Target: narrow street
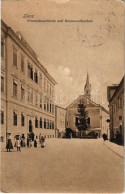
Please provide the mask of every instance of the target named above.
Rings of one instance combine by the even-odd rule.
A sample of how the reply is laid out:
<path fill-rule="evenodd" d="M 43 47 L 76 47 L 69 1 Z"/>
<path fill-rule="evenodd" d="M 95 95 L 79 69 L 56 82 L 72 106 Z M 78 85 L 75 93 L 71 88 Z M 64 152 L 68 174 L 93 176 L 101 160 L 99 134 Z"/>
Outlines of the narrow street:
<path fill-rule="evenodd" d="M 1 174 L 2 172 L 1 184 L 2 192 L 39 192 L 43 193 L 44 192 L 53 192 L 58 193 L 63 192 L 86 193 L 111 193 L 109 192 L 118 193 L 123 192 L 124 165 L 123 159 L 118 156 L 105 146 L 103 141 L 99 139 L 47 139 L 46 142 L 46 147 L 43 149 L 39 147 L 37 148 L 23 148 L 20 152 L 16 152 L 16 148 L 14 148 L 13 152 L 9 153 L 3 151 L 1 154 L 2 159 L 1 164 Z"/>

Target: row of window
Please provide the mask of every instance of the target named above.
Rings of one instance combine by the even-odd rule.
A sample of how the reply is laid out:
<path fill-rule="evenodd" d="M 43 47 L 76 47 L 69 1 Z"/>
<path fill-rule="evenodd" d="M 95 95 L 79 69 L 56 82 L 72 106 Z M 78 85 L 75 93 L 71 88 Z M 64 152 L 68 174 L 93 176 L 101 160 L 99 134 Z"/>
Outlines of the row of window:
<path fill-rule="evenodd" d="M 41 75 L 40 73 L 38 77 L 38 71 L 35 69 L 32 68 L 34 67 L 30 64 L 29 60 L 27 63 L 28 77 L 33 80 L 42 87 L 42 73 Z M 54 88 L 45 78 L 44 81 L 44 91 L 50 94 L 50 95 L 54 95 Z M 13 47 L 13 64 L 16 68 L 18 64 L 18 51 L 17 49 Z M 21 53 L 21 60 L 20 58 L 21 62 L 20 62 L 21 64 L 21 70 L 24 74 L 25 72 L 25 58 Z M 5 49 L 4 39 L 2 37 L 1 42 L 1 56 L 4 57 L 5 53 L 4 49 Z"/>
<path fill-rule="evenodd" d="M 38 77 L 38 72 L 35 68 L 34 70 L 33 67 L 29 62 L 29 60 L 27 63 L 28 77 L 33 80 L 42 87 L 42 75 L 40 72 Z M 46 92 L 51 95 L 54 96 L 54 87 L 49 83 L 50 82 L 46 80 L 46 77 L 44 80 L 44 92 Z M 18 53 L 17 49 L 13 47 L 13 64 L 16 68 L 18 64 Z M 25 72 L 25 58 L 21 53 L 21 70 L 24 74 Z M 1 56 L 4 57 L 4 39 L 1 39 Z M 4 85 L 3 86 L 4 88 Z"/>
<path fill-rule="evenodd" d="M 44 118 L 44 129 L 54 129 L 54 121 L 52 121 L 48 119 Z M 43 123 L 42 118 L 41 116 L 39 121 L 37 117 L 35 117 L 35 128 L 43 128 Z M 17 126 L 17 114 L 14 110 L 13 115 L 13 125 L 16 126 Z M 21 114 L 21 126 L 25 126 L 25 118 L 22 112 Z"/>
<path fill-rule="evenodd" d="M 123 105 L 122 102 L 122 98 L 119 98 L 116 102 L 116 103 L 111 106 L 110 109 L 110 113 L 115 113 L 120 109 L 121 109 Z"/>
<path fill-rule="evenodd" d="M 40 73 L 38 77 L 38 72 L 36 69 L 34 70 L 32 65 L 31 65 L 29 61 L 28 62 L 27 66 L 28 72 L 28 77 L 33 80 L 42 87 L 42 73 L 41 75 Z M 54 93 L 54 87 L 49 84 L 49 83 L 45 78 L 44 81 L 44 91 L 48 93 L 50 93 L 50 95 L 53 95 Z M 17 49 L 13 48 L 13 65 L 17 67 Z M 25 70 L 25 64 L 24 59 L 25 59 L 23 55 L 21 55 L 21 71 L 24 72 Z"/>
<path fill-rule="evenodd" d="M 75 121 L 75 122 L 77 126 L 80 122 L 79 118 L 77 117 L 76 116 Z M 88 125 L 90 125 L 90 117 L 88 117 L 87 120 Z"/>
<path fill-rule="evenodd" d="M 44 126 L 44 129 L 54 129 L 54 121 L 52 121 L 48 119 L 44 118 L 44 123 L 41 116 L 39 121 L 37 117 L 35 117 L 35 128 L 43 128 Z M 17 126 L 17 121 L 18 123 L 17 118 L 17 114 L 15 110 L 13 113 L 13 125 L 16 126 Z M 21 113 L 21 126 L 25 126 L 25 117 L 23 113 Z M 4 111 L 1 111 L 1 124 L 4 124 Z"/>
<path fill-rule="evenodd" d="M 49 111 L 50 113 L 54 113 L 54 104 L 50 101 L 44 97 L 44 109 L 45 111 Z M 35 92 L 34 93 L 34 102 L 35 106 L 40 106 L 38 107 L 42 108 L 42 95 Z M 33 104 L 33 91 L 32 89 L 28 89 L 27 99 L 29 104 Z M 17 98 L 17 83 L 14 79 L 13 82 L 13 97 Z M 21 100 L 25 101 L 26 99 L 25 90 L 23 86 L 21 84 Z"/>

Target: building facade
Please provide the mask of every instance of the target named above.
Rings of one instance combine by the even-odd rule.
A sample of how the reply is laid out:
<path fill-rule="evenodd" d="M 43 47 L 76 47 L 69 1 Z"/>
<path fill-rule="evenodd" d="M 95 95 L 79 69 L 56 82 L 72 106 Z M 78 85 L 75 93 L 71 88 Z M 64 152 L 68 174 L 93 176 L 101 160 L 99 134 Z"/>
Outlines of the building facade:
<path fill-rule="evenodd" d="M 66 116 L 66 122 L 67 128 L 71 128 L 73 131 L 78 132 L 78 130 L 76 126 L 78 110 L 78 104 L 83 103 L 86 108 L 86 110 L 88 113 L 88 132 L 95 131 L 97 134 L 98 132 L 98 137 L 101 137 L 103 133 L 106 133 L 109 139 L 109 124 L 107 123 L 107 119 L 109 119 L 109 113 L 105 108 L 98 104 L 97 104 L 91 100 L 91 86 L 89 82 L 89 77 L 87 73 L 86 85 L 85 83 L 84 91 L 84 95 L 80 95 L 74 102 L 67 107 Z"/>
<path fill-rule="evenodd" d="M 1 81 L 1 141 L 6 143 L 6 137 L 7 133 L 11 133 L 14 141 L 15 136 L 19 134 L 27 137 L 27 133 L 28 134 L 34 133 L 38 137 L 40 133 L 47 138 L 51 138 L 55 137 L 55 116 L 54 93 L 54 87 L 56 82 L 47 71 L 44 66 L 40 62 L 36 54 L 23 37 L 20 33 L 16 33 L 1 20 Z"/>
<path fill-rule="evenodd" d="M 124 77 L 123 77 L 119 85 L 108 86 L 107 89 L 107 95 L 109 103 L 110 117 L 110 136 L 111 141 L 115 140 L 116 138 L 116 134 L 118 133 L 120 137 L 120 142 L 119 142 L 122 146 L 124 143 Z"/>
<path fill-rule="evenodd" d="M 56 137 L 62 137 L 65 132 L 66 125 L 65 121 L 66 115 L 66 109 L 63 108 L 56 105 L 55 106 L 55 123 Z"/>

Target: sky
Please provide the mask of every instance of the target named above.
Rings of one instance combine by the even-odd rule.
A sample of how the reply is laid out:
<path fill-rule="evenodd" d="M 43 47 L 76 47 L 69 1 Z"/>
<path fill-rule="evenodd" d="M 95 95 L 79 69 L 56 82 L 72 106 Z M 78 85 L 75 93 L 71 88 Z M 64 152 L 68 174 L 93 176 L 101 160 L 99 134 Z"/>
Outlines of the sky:
<path fill-rule="evenodd" d="M 57 82 L 55 88 L 56 104 L 66 107 L 80 95 L 84 93 L 84 86 L 86 81 L 87 71 L 88 71 L 92 92 L 92 100 L 108 109 L 107 94 L 107 86 L 114 84 L 119 84 L 124 74 L 124 2 L 119 0 L 46 0 L 4 0 L 1 4 L 1 13 L 3 21 L 15 31 L 20 31 L 23 36 L 39 57 L 39 59 L 43 65 Z M 27 22 L 28 18 L 23 18 L 24 14 L 34 15 L 34 18 L 29 18 L 36 20 L 40 19 L 43 20 L 64 20 L 61 22 Z M 66 20 L 92 20 L 92 22 L 64 22 Z"/>

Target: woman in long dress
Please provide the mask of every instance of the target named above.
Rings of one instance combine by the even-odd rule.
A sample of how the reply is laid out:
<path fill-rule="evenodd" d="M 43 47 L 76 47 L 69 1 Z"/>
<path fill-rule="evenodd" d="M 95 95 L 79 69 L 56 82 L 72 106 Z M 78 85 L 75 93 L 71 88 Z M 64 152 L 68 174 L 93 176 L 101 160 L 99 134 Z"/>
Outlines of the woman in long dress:
<path fill-rule="evenodd" d="M 41 147 L 44 148 L 45 146 L 45 139 L 42 135 L 41 142 Z"/>
<path fill-rule="evenodd" d="M 17 151 L 21 151 L 20 146 L 21 148 L 21 142 L 18 136 L 16 142 Z"/>
<path fill-rule="evenodd" d="M 7 145 L 6 148 L 8 153 L 8 149 L 10 153 L 10 149 L 13 149 L 12 140 L 11 134 L 10 133 L 7 141 Z"/>

